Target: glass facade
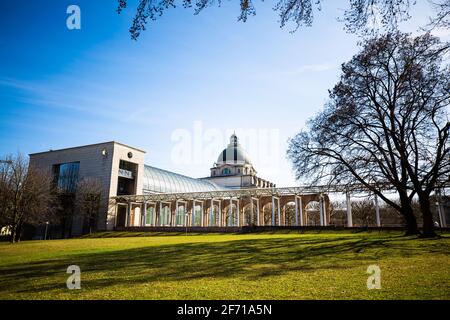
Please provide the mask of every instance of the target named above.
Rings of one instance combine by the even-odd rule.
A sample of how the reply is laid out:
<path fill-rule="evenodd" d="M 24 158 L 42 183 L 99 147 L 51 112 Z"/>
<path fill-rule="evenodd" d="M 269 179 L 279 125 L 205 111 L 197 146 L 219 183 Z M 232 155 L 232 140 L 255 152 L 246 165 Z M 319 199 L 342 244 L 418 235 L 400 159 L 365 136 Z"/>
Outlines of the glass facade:
<path fill-rule="evenodd" d="M 79 173 L 79 168 L 80 162 L 73 162 L 69 163 L 58 164 L 53 166 L 53 176 L 54 182 L 58 192 L 67 193 L 74 193 L 76 190 L 76 186 L 78 181 Z"/>
<path fill-rule="evenodd" d="M 193 214 L 192 221 L 194 226 L 201 226 L 201 222 L 202 206 L 198 205 L 195 205 Z"/>
<path fill-rule="evenodd" d="M 147 210 L 145 217 L 145 224 L 148 225 L 152 225 L 153 221 L 153 219 L 155 212 L 155 208 L 153 206 L 149 206 L 148 205 Z"/>
<path fill-rule="evenodd" d="M 161 226 L 165 226 L 170 225 L 170 209 L 168 205 L 166 205 L 162 207 L 160 214 L 159 225 Z"/>
<path fill-rule="evenodd" d="M 218 206 L 214 205 L 212 211 L 210 208 L 209 213 L 209 226 L 217 226 L 219 218 L 218 219 L 219 210 Z"/>
<path fill-rule="evenodd" d="M 178 207 L 178 212 L 176 214 L 176 225 L 179 226 L 183 226 L 185 222 L 185 218 L 186 210 L 184 205 L 182 205 Z"/>
<path fill-rule="evenodd" d="M 146 165 L 144 172 L 144 193 L 166 193 L 210 191 L 220 190 L 221 188 L 215 184 L 208 181 L 189 177 Z"/>
<path fill-rule="evenodd" d="M 231 218 L 229 212 L 227 212 L 226 217 L 226 225 L 229 226 L 237 226 L 237 208 L 235 204 L 233 204 L 232 207 Z"/>

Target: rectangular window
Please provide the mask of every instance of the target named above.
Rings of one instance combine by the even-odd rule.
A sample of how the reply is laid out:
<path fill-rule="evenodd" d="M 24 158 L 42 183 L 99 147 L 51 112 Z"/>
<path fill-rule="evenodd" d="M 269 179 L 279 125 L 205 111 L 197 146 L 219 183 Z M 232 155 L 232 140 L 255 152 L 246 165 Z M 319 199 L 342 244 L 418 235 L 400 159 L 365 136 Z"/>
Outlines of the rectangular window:
<path fill-rule="evenodd" d="M 55 186 L 59 192 L 66 193 L 74 193 L 76 190 L 76 186 L 78 181 L 79 175 L 79 162 L 73 162 L 69 163 L 58 164 L 53 166 L 53 174 Z"/>

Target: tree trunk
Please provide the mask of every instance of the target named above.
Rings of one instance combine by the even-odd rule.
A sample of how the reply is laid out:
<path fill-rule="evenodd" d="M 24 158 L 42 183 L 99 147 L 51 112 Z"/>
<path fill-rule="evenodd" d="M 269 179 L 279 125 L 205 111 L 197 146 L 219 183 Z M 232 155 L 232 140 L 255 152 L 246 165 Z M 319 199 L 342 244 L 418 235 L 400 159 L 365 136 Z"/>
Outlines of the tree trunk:
<path fill-rule="evenodd" d="M 11 236 L 10 241 L 11 243 L 15 243 L 16 239 L 17 229 L 17 225 L 12 225 L 11 228 Z"/>
<path fill-rule="evenodd" d="M 22 231 L 23 227 L 22 229 L 23 224 L 21 223 L 17 225 L 16 231 L 15 242 L 20 242 Z"/>
<path fill-rule="evenodd" d="M 15 224 L 11 226 L 11 235 L 10 242 L 13 243 L 20 242 L 22 227 L 22 225 L 20 224 Z"/>
<path fill-rule="evenodd" d="M 426 238 L 430 238 L 437 237 L 437 235 L 435 232 L 433 217 L 431 209 L 430 199 L 429 194 L 419 193 L 418 194 L 419 198 L 419 202 L 422 214 L 423 220 L 423 230 L 422 237 Z"/>
<path fill-rule="evenodd" d="M 408 194 L 400 194 L 401 208 L 401 214 L 404 216 L 406 224 L 406 231 L 405 235 L 407 236 L 412 235 L 416 235 L 420 234 L 420 232 L 418 228 L 416 219 L 413 213 L 413 209 L 412 208 L 411 203 L 407 195 Z"/>

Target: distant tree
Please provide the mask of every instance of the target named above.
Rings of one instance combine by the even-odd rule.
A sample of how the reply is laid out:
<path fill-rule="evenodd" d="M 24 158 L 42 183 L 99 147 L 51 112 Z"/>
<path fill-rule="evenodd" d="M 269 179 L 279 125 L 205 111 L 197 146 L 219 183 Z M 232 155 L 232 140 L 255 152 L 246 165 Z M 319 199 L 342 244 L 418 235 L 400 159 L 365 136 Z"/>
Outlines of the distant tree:
<path fill-rule="evenodd" d="M 291 139 L 288 154 L 293 163 L 297 178 L 308 179 L 315 183 L 320 182 L 347 184 L 360 183 L 402 214 L 406 221 L 408 234 L 419 234 L 411 203 L 417 193 L 422 206 L 424 236 L 429 237 L 435 236 L 430 208 L 429 196 L 441 179 L 449 179 L 450 161 L 448 108 L 450 101 L 450 87 L 449 66 L 443 64 L 442 59 L 449 47 L 428 34 L 413 39 L 405 34 L 397 33 L 367 41 L 360 53 L 353 57 L 351 61 L 342 65 L 342 74 L 340 80 L 330 93 L 330 100 L 325 109 L 308 123 L 308 130 L 301 132 Z M 392 185 L 396 190 L 400 199 L 400 205 L 382 194 L 386 184 Z"/>
<path fill-rule="evenodd" d="M 375 207 L 373 201 L 368 199 L 364 199 L 366 200 L 352 201 L 351 205 L 352 207 L 352 212 L 354 225 L 360 225 L 358 226 L 368 227 L 375 224 Z"/>
<path fill-rule="evenodd" d="M 52 209 L 53 197 L 51 190 L 51 176 L 49 172 L 42 171 L 28 166 L 28 162 L 23 155 L 19 154 L 16 157 L 8 156 L 7 161 L 0 163 L 0 218 L 3 226 L 9 226 L 11 233 L 11 242 L 15 242 L 20 241 L 21 233 L 22 229 L 25 224 L 41 224 L 54 218 Z"/>
<path fill-rule="evenodd" d="M 291 226 L 295 225 L 295 213 L 296 213 L 294 204 L 293 204 L 290 203 L 285 205 L 285 222 L 287 226 Z"/>
<path fill-rule="evenodd" d="M 332 201 L 330 204 L 329 209 L 330 221 L 329 225 L 340 226 L 346 226 L 347 224 L 347 217 L 346 202 L 344 201 Z"/>
<path fill-rule="evenodd" d="M 390 31 L 395 30 L 399 22 L 406 20 L 410 18 L 410 8 L 417 2 L 412 0 L 348 0 L 349 7 L 344 13 L 343 19 L 346 29 L 351 32 L 365 32 L 374 28 L 384 29 Z M 155 20 L 163 14 L 167 9 L 176 7 L 176 5 L 181 5 L 185 8 L 195 7 L 194 14 L 198 14 L 206 8 L 215 5 L 221 5 L 222 1 L 208 0 L 136 0 L 138 4 L 137 10 L 130 31 L 132 39 L 136 40 L 142 31 L 144 31 L 149 20 Z M 293 23 L 296 27 L 294 31 L 302 26 L 311 26 L 313 22 L 315 12 L 321 11 L 321 0 L 276 0 L 273 10 L 278 13 L 280 25 L 282 27 L 289 23 Z M 436 16 L 430 18 L 430 24 L 441 27 L 449 27 L 450 0 L 442 0 L 440 1 L 432 1 L 432 6 L 436 12 Z M 238 21 L 246 21 L 248 17 L 256 14 L 256 10 L 254 5 L 254 1 L 248 0 L 240 0 L 240 13 L 238 17 Z M 118 0 L 118 14 L 127 7 L 129 0 Z"/>
<path fill-rule="evenodd" d="M 9 200 L 10 195 L 9 190 L 9 174 L 10 176 L 8 165 L 12 164 L 11 160 L 7 159 L 5 160 L 0 160 L 0 217 L 0 231 L 4 227 L 8 227 L 7 211 Z"/>
<path fill-rule="evenodd" d="M 77 185 L 75 196 L 75 201 L 76 209 L 81 216 L 87 220 L 90 234 L 96 226 L 100 208 L 102 196 L 102 183 L 97 179 L 88 177 L 80 180 Z"/>

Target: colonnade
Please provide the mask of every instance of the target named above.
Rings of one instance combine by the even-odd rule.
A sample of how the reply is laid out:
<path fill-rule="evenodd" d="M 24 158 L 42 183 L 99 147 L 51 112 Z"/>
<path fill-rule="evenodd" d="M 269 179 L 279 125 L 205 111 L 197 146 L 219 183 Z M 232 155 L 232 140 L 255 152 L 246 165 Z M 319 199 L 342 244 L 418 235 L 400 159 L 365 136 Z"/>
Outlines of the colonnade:
<path fill-rule="evenodd" d="M 121 201 L 116 203 L 116 216 L 120 213 L 119 207 L 126 208 L 126 215 L 125 219 L 116 219 L 115 226 L 120 226 L 118 221 L 124 221 L 124 227 L 135 226 L 159 226 L 176 227 L 197 226 L 206 227 L 210 226 L 221 227 L 238 227 L 250 225 L 259 226 L 283 226 L 288 225 L 286 214 L 287 205 L 295 206 L 294 226 L 302 226 L 307 225 L 308 217 L 306 207 L 311 201 L 319 202 L 320 226 L 328 226 L 330 219 L 330 202 L 327 194 L 319 194 L 293 195 L 249 196 L 222 198 L 216 198 L 212 197 L 208 199 L 182 198 L 169 201 L 163 200 L 130 199 L 126 202 Z"/>
<path fill-rule="evenodd" d="M 313 201 L 318 202 L 318 207 L 320 226 L 329 226 L 331 218 L 330 214 L 331 210 L 329 197 L 325 192 L 309 193 L 299 193 L 299 188 L 274 188 L 270 189 L 247 189 L 228 191 L 218 191 L 175 194 L 159 194 L 128 196 L 120 196 L 112 198 L 115 223 L 115 227 L 146 226 L 188 227 L 192 226 L 209 227 L 238 227 L 250 225 L 259 226 L 305 226 L 309 224 L 307 205 Z M 347 227 L 353 227 L 353 221 L 351 199 L 351 193 L 346 191 L 346 201 Z M 441 195 L 437 193 L 437 209 L 439 224 L 443 227 L 447 226 L 445 219 L 443 206 L 439 201 Z M 375 219 L 376 226 L 382 226 L 378 196 L 374 195 Z M 295 209 L 294 218 L 287 219 L 286 210 L 288 205 L 292 205 Z"/>

